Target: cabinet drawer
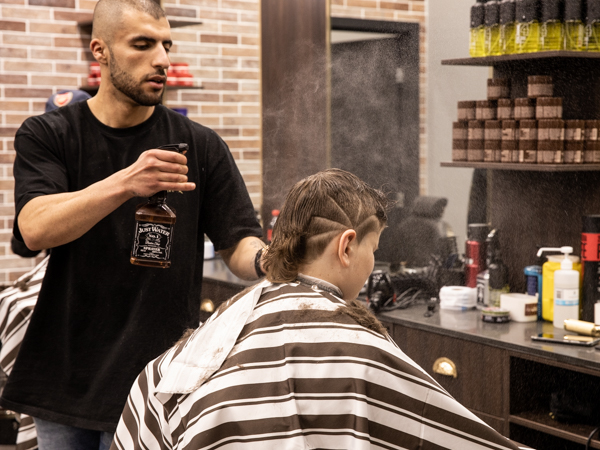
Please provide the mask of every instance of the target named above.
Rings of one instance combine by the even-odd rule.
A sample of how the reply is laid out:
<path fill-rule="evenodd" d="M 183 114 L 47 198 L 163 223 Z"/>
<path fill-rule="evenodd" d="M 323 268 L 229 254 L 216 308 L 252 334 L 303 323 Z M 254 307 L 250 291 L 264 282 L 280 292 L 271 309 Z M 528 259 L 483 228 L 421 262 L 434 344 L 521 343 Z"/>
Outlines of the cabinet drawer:
<path fill-rule="evenodd" d="M 404 327 L 395 323 L 393 330 L 393 337 L 403 351 L 423 368 L 453 396 L 467 408 L 503 418 L 504 394 L 505 385 L 504 381 L 507 356 L 505 351 L 495 348 L 440 334 Z M 456 377 L 434 373 L 433 368 L 437 358 L 446 358 L 453 362 L 456 368 Z"/>

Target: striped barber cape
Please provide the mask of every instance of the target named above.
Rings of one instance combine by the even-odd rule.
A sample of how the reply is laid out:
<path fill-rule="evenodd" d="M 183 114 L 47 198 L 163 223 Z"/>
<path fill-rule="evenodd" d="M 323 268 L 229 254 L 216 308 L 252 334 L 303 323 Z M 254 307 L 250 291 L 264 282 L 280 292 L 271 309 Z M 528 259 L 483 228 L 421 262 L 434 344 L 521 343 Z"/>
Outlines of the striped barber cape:
<path fill-rule="evenodd" d="M 2 345 L 0 351 L 0 369 L 9 375 L 13 367 L 35 306 L 37 302 L 43 279 L 45 275 L 49 257 L 47 255 L 34 269 L 18 278 L 13 285 L 0 293 L 0 341 Z M 32 417 L 20 413 L 16 450 L 30 450 L 37 449 L 37 435 Z"/>
<path fill-rule="evenodd" d="M 120 420 L 111 450 L 158 449 L 196 450 L 221 449 L 263 450 L 312 449 L 457 449 L 515 449 L 520 448 L 484 423 L 455 400 L 423 370 L 402 352 L 390 338 L 361 325 L 347 313 L 347 303 L 330 293 L 302 284 L 274 284 L 262 282 L 247 293 L 227 302 L 202 326 L 165 353 L 148 364 L 134 384 Z M 227 311 L 245 299 L 249 315 L 226 321 Z M 219 354 L 223 355 L 218 367 L 206 371 L 207 361 Z M 203 327 L 211 327 L 225 333 L 218 338 L 202 332 Z M 229 351 L 226 333 L 235 335 Z"/>

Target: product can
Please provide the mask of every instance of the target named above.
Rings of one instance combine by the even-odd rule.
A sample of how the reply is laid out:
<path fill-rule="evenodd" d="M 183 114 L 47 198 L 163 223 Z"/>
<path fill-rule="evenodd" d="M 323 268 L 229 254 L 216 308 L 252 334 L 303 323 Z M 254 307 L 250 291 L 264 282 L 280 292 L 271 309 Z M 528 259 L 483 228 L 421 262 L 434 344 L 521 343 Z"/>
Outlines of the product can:
<path fill-rule="evenodd" d="M 488 100 L 496 100 L 510 97 L 510 83 L 508 79 L 504 78 L 496 78 L 492 79 L 487 79 L 487 96 Z"/>
<path fill-rule="evenodd" d="M 518 161 L 518 134 L 517 121 L 513 120 L 504 120 L 502 123 L 502 132 L 501 151 L 500 162 L 506 163 L 513 162 L 513 153 L 517 154 L 514 162 Z"/>
<path fill-rule="evenodd" d="M 497 116 L 497 102 L 493 100 L 483 100 L 476 102 L 476 120 L 480 120 L 484 121 L 489 120 L 496 120 Z"/>
<path fill-rule="evenodd" d="M 552 97 L 553 93 L 553 81 L 551 76 L 528 76 L 528 98 L 548 97 Z"/>
<path fill-rule="evenodd" d="M 528 163 L 533 164 L 537 163 L 537 121 L 533 120 L 522 120 L 519 122 L 518 157 L 518 162 L 523 163 Z"/>
<path fill-rule="evenodd" d="M 564 158 L 564 164 L 580 164 L 583 162 L 584 140 L 585 121 L 581 120 L 565 120 L 565 135 Z"/>
<path fill-rule="evenodd" d="M 453 122 L 453 131 L 452 138 L 454 139 L 463 140 L 467 140 L 468 138 L 468 123 L 464 121 L 460 121 L 456 122 Z"/>
<path fill-rule="evenodd" d="M 514 100 L 506 98 L 502 98 L 498 100 L 497 115 L 497 120 L 510 120 L 514 119 Z"/>
<path fill-rule="evenodd" d="M 600 142 L 598 139 L 600 124 L 600 120 L 585 120 L 584 141 L 584 150 L 583 159 L 584 163 L 600 163 Z"/>
<path fill-rule="evenodd" d="M 461 140 L 463 139 L 453 139 L 452 146 L 452 161 L 467 161 L 468 143 L 467 139 Z"/>
<path fill-rule="evenodd" d="M 536 99 L 536 117 L 538 120 L 545 119 L 561 119 L 563 112 L 563 101 L 562 97 L 541 97 Z"/>
<path fill-rule="evenodd" d="M 476 101 L 458 101 L 458 120 L 463 121 L 476 120 Z"/>
<path fill-rule="evenodd" d="M 518 98 L 514 100 L 514 116 L 515 120 L 534 119 L 536 118 L 536 100 L 532 98 Z"/>
<path fill-rule="evenodd" d="M 468 122 L 468 140 L 480 141 L 484 141 L 484 132 L 485 122 L 477 120 L 472 120 Z"/>

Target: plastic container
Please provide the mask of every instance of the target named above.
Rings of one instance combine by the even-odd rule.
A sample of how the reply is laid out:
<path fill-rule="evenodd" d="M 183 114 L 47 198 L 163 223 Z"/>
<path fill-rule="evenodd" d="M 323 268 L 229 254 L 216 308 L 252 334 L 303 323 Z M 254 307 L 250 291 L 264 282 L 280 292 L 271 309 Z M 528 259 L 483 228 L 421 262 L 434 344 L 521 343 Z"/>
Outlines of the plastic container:
<path fill-rule="evenodd" d="M 500 295 L 500 308 L 508 310 L 510 314 L 511 321 L 520 322 L 533 322 L 537 320 L 537 311 L 538 305 L 536 296 L 518 293 L 509 293 Z"/>
<path fill-rule="evenodd" d="M 566 256 L 554 255 L 548 256 L 548 261 L 543 265 L 542 312 L 543 319 L 554 323 L 555 327 L 563 329 L 564 319 L 579 319 L 579 301 L 581 278 L 581 265 L 577 256 L 569 255 L 572 251 L 572 247 L 562 247 L 560 248 L 541 248 L 538 252 L 539 257 L 545 251 L 561 251 Z"/>

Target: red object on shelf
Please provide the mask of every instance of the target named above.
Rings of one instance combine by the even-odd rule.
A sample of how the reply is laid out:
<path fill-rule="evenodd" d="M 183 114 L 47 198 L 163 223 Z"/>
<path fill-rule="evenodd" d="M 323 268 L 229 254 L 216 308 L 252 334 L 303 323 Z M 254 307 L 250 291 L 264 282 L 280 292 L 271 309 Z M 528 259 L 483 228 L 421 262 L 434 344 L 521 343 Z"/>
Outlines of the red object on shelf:
<path fill-rule="evenodd" d="M 100 85 L 101 79 L 101 73 L 100 66 L 98 62 L 92 62 L 91 64 L 90 62 L 90 67 L 88 77 L 88 85 L 93 87 L 98 86 Z"/>
<path fill-rule="evenodd" d="M 167 75 L 167 86 L 193 86 L 193 75 L 189 71 L 189 67 L 188 63 L 172 63 L 168 70 Z"/>
<path fill-rule="evenodd" d="M 179 73 L 177 77 L 177 85 L 182 86 L 192 86 L 194 85 L 193 76 L 191 73 Z"/>
<path fill-rule="evenodd" d="M 167 86 L 176 86 L 177 84 L 177 75 L 175 71 L 172 67 L 172 66 L 168 68 L 167 73 Z"/>

